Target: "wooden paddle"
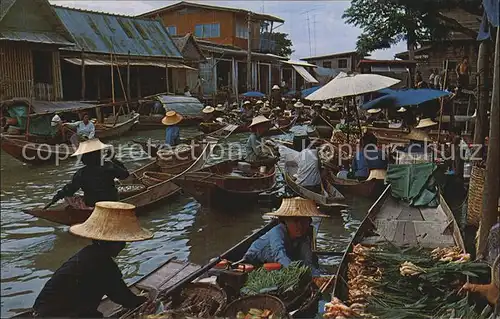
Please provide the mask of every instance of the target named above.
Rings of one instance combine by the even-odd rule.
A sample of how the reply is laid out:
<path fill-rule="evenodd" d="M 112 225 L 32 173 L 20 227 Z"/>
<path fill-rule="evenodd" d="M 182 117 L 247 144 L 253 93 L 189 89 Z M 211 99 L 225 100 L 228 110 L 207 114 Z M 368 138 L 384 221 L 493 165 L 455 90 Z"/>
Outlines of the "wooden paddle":
<path fill-rule="evenodd" d="M 49 207 L 56 203 L 56 201 L 51 201 L 51 202 L 44 206 L 43 209 L 44 210 L 48 209 Z"/>

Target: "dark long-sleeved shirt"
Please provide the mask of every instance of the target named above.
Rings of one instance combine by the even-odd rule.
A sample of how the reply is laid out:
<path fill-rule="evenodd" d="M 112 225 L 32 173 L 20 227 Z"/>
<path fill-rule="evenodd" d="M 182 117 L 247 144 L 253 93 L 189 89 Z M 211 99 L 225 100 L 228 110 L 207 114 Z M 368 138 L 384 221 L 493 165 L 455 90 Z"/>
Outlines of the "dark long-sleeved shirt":
<path fill-rule="evenodd" d="M 97 309 L 103 296 L 107 295 L 112 301 L 128 308 L 135 308 L 148 299 L 132 293 L 123 280 L 122 275 L 117 265 L 108 253 L 94 243 L 81 250 L 62 265 L 45 285 L 36 300 L 33 308 L 41 317 L 99 317 L 103 315 Z"/>
<path fill-rule="evenodd" d="M 96 202 L 103 201 L 116 201 L 119 199 L 118 195 L 118 191 L 115 185 L 114 178 L 123 179 L 127 178 L 130 175 L 124 165 L 116 160 L 112 162 L 106 162 L 101 166 L 86 166 L 78 170 L 74 175 L 70 183 L 64 186 L 56 195 L 57 199 L 60 199 L 71 196 L 81 188 L 84 192 L 84 200 L 86 205 L 90 207 L 94 206 Z"/>

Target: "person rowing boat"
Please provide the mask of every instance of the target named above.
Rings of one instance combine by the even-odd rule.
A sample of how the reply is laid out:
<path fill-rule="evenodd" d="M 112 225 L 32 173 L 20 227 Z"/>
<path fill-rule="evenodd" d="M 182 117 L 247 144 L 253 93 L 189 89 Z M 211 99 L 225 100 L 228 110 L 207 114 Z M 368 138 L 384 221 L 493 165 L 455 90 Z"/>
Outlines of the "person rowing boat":
<path fill-rule="evenodd" d="M 184 118 L 179 114 L 174 111 L 168 111 L 165 116 L 162 120 L 162 123 L 167 126 L 166 131 L 166 135 L 165 144 L 173 147 L 179 144 L 181 140 L 180 137 L 180 129 L 178 125 Z"/>
<path fill-rule="evenodd" d="M 307 266 L 311 267 L 313 274 L 319 274 L 318 261 L 312 250 L 313 232 L 311 225 L 312 217 L 328 217 L 327 215 L 321 214 L 318 210 L 314 201 L 297 197 L 293 198 L 284 198 L 280 207 L 277 211 L 265 214 L 267 215 L 279 218 L 280 223 L 274 227 L 252 244 L 245 254 L 243 260 L 246 262 L 254 264 L 275 263 L 279 263 L 286 268 L 293 261 L 301 261 Z"/>
<path fill-rule="evenodd" d="M 271 121 L 263 115 L 259 115 L 253 119 L 249 127 L 252 131 L 252 133 L 249 137 L 247 141 L 246 150 L 246 156 L 245 161 L 250 162 L 255 162 L 265 160 L 269 158 L 263 147 L 264 146 L 261 136 L 267 131 L 268 131 L 271 125 Z"/>
<path fill-rule="evenodd" d="M 78 209 L 92 209 L 96 202 L 101 201 L 114 201 L 119 199 L 118 191 L 115 185 L 114 178 L 125 179 L 130 175 L 124 164 L 113 157 L 110 162 L 103 160 L 102 155 L 103 150 L 111 147 L 111 145 L 103 144 L 99 139 L 95 138 L 87 141 L 81 142 L 77 150 L 72 156 L 81 156 L 81 159 L 85 166 L 79 169 L 73 176 L 72 180 L 56 193 L 52 200 L 52 204 L 64 198 L 69 205 Z M 81 197 L 72 197 L 80 189 L 84 192 L 83 201 Z"/>
<path fill-rule="evenodd" d="M 125 246 L 127 242 L 147 240 L 153 236 L 150 232 L 140 227 L 139 223 L 135 215 L 135 206 L 128 204 L 116 202 L 98 202 L 92 214 L 84 223 L 71 226 L 69 230 L 72 234 L 93 240 L 91 244 L 83 248 L 62 265 L 52 276 L 42 289 L 33 306 L 33 317 L 79 317 L 94 318 L 104 316 L 97 309 L 104 295 L 108 296 L 112 301 L 130 309 L 135 308 L 148 300 L 147 296 L 137 296 L 128 288 L 122 278 L 122 274 L 113 258 L 115 258 Z"/>

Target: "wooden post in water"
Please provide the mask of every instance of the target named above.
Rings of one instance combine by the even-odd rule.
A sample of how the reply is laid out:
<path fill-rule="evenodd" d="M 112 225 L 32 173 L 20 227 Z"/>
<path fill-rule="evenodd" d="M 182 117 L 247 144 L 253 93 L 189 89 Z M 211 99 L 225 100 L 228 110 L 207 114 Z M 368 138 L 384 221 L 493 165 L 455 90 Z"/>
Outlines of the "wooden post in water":
<path fill-rule="evenodd" d="M 491 228 L 497 221 L 498 217 L 497 206 L 500 193 L 500 168 L 498 164 L 500 163 L 500 26 L 496 28 L 496 39 L 494 59 L 494 71 L 490 120 L 489 141 L 486 166 L 486 175 L 484 187 L 483 206 L 478 237 L 477 256 L 485 256 L 486 254 L 488 236 Z"/>
<path fill-rule="evenodd" d="M 165 83 L 167 95 L 169 92 L 169 86 L 168 69 L 168 59 L 166 56 L 165 65 Z"/>
<path fill-rule="evenodd" d="M 84 50 L 82 47 L 81 54 L 81 99 L 82 101 L 85 100 L 86 81 L 85 74 L 85 61 Z"/>
<path fill-rule="evenodd" d="M 252 67 L 251 60 L 252 36 L 253 36 L 251 20 L 251 14 L 252 13 L 248 12 L 247 23 L 248 32 L 247 55 L 247 78 L 246 80 L 247 92 L 251 90 L 252 82 Z"/>

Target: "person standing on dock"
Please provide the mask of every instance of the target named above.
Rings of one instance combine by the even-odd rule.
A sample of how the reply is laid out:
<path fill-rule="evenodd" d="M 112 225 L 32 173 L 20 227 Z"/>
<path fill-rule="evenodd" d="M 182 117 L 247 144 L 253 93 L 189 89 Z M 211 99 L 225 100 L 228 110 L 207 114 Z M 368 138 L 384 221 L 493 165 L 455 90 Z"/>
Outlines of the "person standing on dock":
<path fill-rule="evenodd" d="M 167 126 L 166 131 L 166 137 L 165 144 L 173 147 L 180 144 L 180 129 L 178 125 L 182 120 L 183 118 L 182 116 L 174 111 L 167 111 L 166 116 L 162 119 L 162 123 Z"/>
<path fill-rule="evenodd" d="M 114 259 L 126 245 L 126 242 L 147 240 L 153 236 L 150 232 L 140 227 L 139 223 L 135 215 L 135 206 L 128 204 L 116 202 L 98 202 L 92 214 L 84 223 L 71 226 L 69 230 L 74 235 L 92 240 L 92 244 L 86 246 L 69 259 L 56 271 L 45 285 L 35 301 L 33 308 L 33 317 L 98 318 L 104 315 L 97 309 L 105 295 L 112 301 L 129 309 L 133 309 L 147 301 L 148 297 L 135 295 L 127 286 L 122 278 L 122 274 Z"/>
<path fill-rule="evenodd" d="M 279 224 L 274 227 L 254 242 L 247 251 L 243 258 L 244 262 L 258 265 L 266 263 L 279 263 L 285 267 L 289 266 L 292 261 L 301 261 L 307 266 L 311 267 L 314 276 L 319 274 L 319 269 L 318 261 L 312 250 L 313 236 L 313 232 L 311 224 L 313 217 L 329 217 L 319 212 L 314 201 L 297 197 L 293 198 L 284 198 L 279 209 L 266 215 L 279 218 Z"/>
<path fill-rule="evenodd" d="M 125 166 L 119 161 L 113 157 L 110 162 L 102 160 L 102 151 L 112 146 L 104 144 L 98 139 L 92 139 L 92 140 L 81 142 L 77 150 L 72 156 L 81 156 L 82 161 L 85 166 L 79 169 L 73 176 L 72 180 L 56 193 L 51 202 L 55 203 L 63 198 L 72 207 L 78 209 L 92 209 L 97 201 L 114 201 L 119 200 L 118 191 L 115 185 L 114 178 L 123 179 L 128 177 L 129 173 Z M 84 193 L 83 200 L 81 196 L 72 197 L 81 188 Z"/>
<path fill-rule="evenodd" d="M 252 132 L 247 140 L 245 161 L 250 162 L 256 162 L 261 160 L 265 160 L 269 158 L 264 151 L 264 146 L 261 138 L 264 133 L 269 130 L 271 125 L 271 121 L 263 115 L 259 115 L 253 119 L 251 124 L 249 126 Z"/>
<path fill-rule="evenodd" d="M 73 129 L 76 129 L 76 133 L 71 136 L 70 141 L 73 146 L 78 147 L 81 140 L 86 140 L 93 139 L 95 135 L 95 126 L 90 120 L 88 113 L 83 113 L 82 120 L 72 123 L 64 123 L 63 125 Z"/>

